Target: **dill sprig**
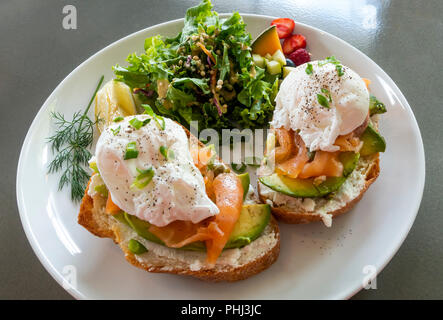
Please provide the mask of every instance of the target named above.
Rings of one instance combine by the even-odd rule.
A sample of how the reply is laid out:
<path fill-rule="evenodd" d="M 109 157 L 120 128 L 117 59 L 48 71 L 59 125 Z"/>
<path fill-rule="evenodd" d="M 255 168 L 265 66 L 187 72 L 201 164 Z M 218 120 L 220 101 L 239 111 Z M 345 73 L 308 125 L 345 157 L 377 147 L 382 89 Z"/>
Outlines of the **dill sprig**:
<path fill-rule="evenodd" d="M 48 137 L 48 142 L 51 146 L 51 150 L 55 156 L 48 166 L 48 173 L 62 172 L 57 189 L 61 190 L 67 185 L 71 184 L 71 199 L 78 202 L 83 196 L 90 175 L 85 169 L 92 155 L 88 149 L 92 145 L 94 127 L 100 119 L 96 118 L 94 122 L 87 116 L 88 112 L 97 93 L 105 77 L 102 76 L 87 107 L 83 112 L 79 111 L 75 113 L 70 121 L 66 119 L 61 113 L 51 111 L 51 115 L 57 128 L 54 135 Z"/>

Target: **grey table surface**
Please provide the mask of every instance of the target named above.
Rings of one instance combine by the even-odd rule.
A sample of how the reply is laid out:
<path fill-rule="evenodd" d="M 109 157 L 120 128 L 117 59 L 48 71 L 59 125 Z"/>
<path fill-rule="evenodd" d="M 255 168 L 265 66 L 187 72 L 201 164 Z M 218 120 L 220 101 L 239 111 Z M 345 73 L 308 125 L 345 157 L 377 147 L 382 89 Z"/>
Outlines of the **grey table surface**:
<path fill-rule="evenodd" d="M 31 249 L 20 222 L 15 192 L 16 170 L 21 146 L 29 126 L 42 104 L 52 91 L 73 69 L 90 56 L 107 45 L 131 33 L 162 22 L 183 17 L 186 9 L 196 4 L 199 0 L 112 0 L 77 1 L 73 0 L 0 0 L 0 134 L 2 153 L 0 164 L 1 179 L 0 200 L 1 205 L 0 226 L 0 299 L 72 299 L 45 270 Z M 418 216 L 407 238 L 399 251 L 377 278 L 377 290 L 363 290 L 353 298 L 360 299 L 443 299 L 443 152 L 439 149 L 443 147 L 442 77 L 443 63 L 443 0 L 412 1 L 394 0 L 377 1 L 365 0 L 341 1 L 337 0 L 305 1 L 252 0 L 234 1 L 213 0 L 217 12 L 230 12 L 234 11 L 288 17 L 330 32 L 360 49 L 384 69 L 398 85 L 411 105 L 422 133 L 426 155 L 426 182 L 423 199 Z M 77 30 L 66 30 L 62 28 L 63 6 L 71 4 L 77 8 L 78 26 Z"/>

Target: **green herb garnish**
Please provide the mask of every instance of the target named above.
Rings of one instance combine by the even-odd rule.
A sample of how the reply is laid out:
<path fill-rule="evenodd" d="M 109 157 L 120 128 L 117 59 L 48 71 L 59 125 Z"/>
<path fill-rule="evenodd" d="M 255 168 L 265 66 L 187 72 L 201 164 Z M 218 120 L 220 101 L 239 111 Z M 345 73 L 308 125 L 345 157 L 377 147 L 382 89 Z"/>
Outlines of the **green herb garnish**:
<path fill-rule="evenodd" d="M 110 128 L 110 129 L 112 132 L 114 136 L 118 134 L 120 132 L 121 126 L 118 126 L 118 127 L 114 129 Z"/>
<path fill-rule="evenodd" d="M 342 70 L 342 65 L 336 65 L 336 69 L 337 71 L 339 76 L 340 76 L 344 75 L 343 68 Z"/>
<path fill-rule="evenodd" d="M 330 108 L 328 100 L 326 97 L 320 94 L 317 94 L 317 100 L 321 106 L 325 107 L 326 108 Z"/>
<path fill-rule="evenodd" d="M 134 118 L 129 121 L 130 125 L 136 129 L 137 130 L 149 123 L 152 120 L 150 119 L 146 119 L 143 121 L 138 120 L 135 116 Z"/>
<path fill-rule="evenodd" d="M 125 119 L 121 116 L 119 116 L 115 118 L 114 117 L 113 122 L 119 122 L 124 120 Z"/>
<path fill-rule="evenodd" d="M 160 152 L 164 157 L 166 160 L 173 159 L 174 159 L 175 155 L 173 151 L 168 148 L 164 146 L 161 146 L 159 150 L 160 150 Z"/>
<path fill-rule="evenodd" d="M 106 198 L 107 196 L 108 198 L 108 191 L 107 187 L 103 184 L 102 185 L 98 185 L 94 187 L 94 191 L 98 192 L 101 195 Z"/>
<path fill-rule="evenodd" d="M 51 112 L 51 116 L 55 121 L 57 128 L 54 135 L 48 138 L 48 142 L 51 147 L 51 151 L 56 155 L 50 163 L 48 167 L 48 173 L 62 172 L 57 189 L 61 190 L 67 185 L 71 184 L 71 199 L 78 202 L 83 196 L 90 175 L 85 169 L 88 165 L 88 161 L 92 156 L 88 149 L 92 145 L 94 127 L 101 119 L 91 120 L 87 115 L 91 105 L 104 79 L 102 75 L 86 109 L 82 112 L 75 112 L 71 121 L 66 120 L 64 116 L 60 113 Z"/>
<path fill-rule="evenodd" d="M 126 160 L 136 158 L 138 157 L 139 151 L 137 150 L 136 143 L 134 140 L 133 142 L 129 142 L 126 147 L 125 155 L 124 156 L 124 160 Z"/>
<path fill-rule="evenodd" d="M 333 103 L 332 102 L 332 98 L 329 90 L 324 88 L 323 89 L 322 87 L 321 92 L 327 95 L 329 102 Z"/>
<path fill-rule="evenodd" d="M 324 60 L 319 62 L 318 64 L 319 66 L 323 66 L 329 63 L 331 63 L 335 65 L 339 76 L 340 76 L 344 75 L 343 68 L 340 61 L 335 58 L 334 56 L 329 56 L 331 57 L 328 57 Z"/>
<path fill-rule="evenodd" d="M 151 168 L 144 170 L 136 169 L 139 174 L 136 177 L 136 178 L 132 184 L 131 187 L 136 187 L 140 189 L 142 189 L 148 185 L 151 181 L 154 175 L 154 170 L 151 166 Z"/>
<path fill-rule="evenodd" d="M 305 71 L 307 75 L 308 73 L 308 75 L 312 74 L 313 70 L 313 67 L 311 63 L 308 63 L 306 68 Z"/>
<path fill-rule="evenodd" d="M 323 66 L 329 63 L 336 64 L 334 65 L 341 64 L 341 62 L 334 57 L 336 56 L 328 56 L 330 57 L 327 57 L 323 60 L 318 62 L 318 63 L 319 66 Z"/>
<path fill-rule="evenodd" d="M 89 165 L 90 169 L 92 169 L 94 173 L 100 174 L 99 173 L 98 168 L 96 162 L 90 162 Z"/>

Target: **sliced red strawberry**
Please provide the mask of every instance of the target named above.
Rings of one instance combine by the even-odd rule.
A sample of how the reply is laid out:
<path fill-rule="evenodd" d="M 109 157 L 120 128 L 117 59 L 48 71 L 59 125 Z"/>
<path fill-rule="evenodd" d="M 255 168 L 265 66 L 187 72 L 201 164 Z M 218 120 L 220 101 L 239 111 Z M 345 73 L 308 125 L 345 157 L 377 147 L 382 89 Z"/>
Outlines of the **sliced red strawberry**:
<path fill-rule="evenodd" d="M 293 61 L 296 67 L 297 66 L 310 61 L 310 56 L 307 50 L 300 48 L 291 53 L 288 58 Z"/>
<path fill-rule="evenodd" d="M 282 46 L 283 52 L 286 55 L 288 55 L 295 51 L 295 50 L 306 47 L 306 39 L 303 35 L 299 34 L 295 34 L 285 39 Z"/>
<path fill-rule="evenodd" d="M 293 31 L 295 26 L 295 22 L 292 19 L 288 18 L 279 18 L 272 21 L 271 24 L 276 26 L 278 35 L 280 39 L 286 38 L 290 36 L 291 35 Z"/>

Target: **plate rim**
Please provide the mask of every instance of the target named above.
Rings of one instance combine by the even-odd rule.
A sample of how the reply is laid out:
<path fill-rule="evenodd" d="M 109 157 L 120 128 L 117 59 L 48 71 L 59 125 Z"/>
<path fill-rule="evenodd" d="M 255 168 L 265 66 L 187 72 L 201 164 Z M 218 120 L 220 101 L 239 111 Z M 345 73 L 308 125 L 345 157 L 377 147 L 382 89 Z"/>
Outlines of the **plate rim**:
<path fill-rule="evenodd" d="M 23 195 L 21 195 L 22 177 L 21 171 L 25 160 L 24 156 L 27 152 L 32 131 L 37 124 L 39 119 L 43 116 L 43 106 L 49 102 L 56 92 L 76 71 L 99 55 L 104 51 L 108 50 L 124 41 L 128 39 L 147 32 L 151 29 L 164 26 L 170 24 L 184 21 L 184 18 L 179 18 L 162 22 L 131 33 L 107 45 L 89 57 L 72 70 L 52 91 L 50 95 L 45 100 L 29 126 L 21 147 L 17 166 L 16 183 L 16 197 L 20 220 L 28 241 L 38 259 L 45 269 L 59 285 L 76 299 L 94 299 L 85 295 L 76 288 L 65 288 L 63 278 L 40 247 L 36 237 L 29 222 Z M 421 178 L 418 187 L 420 191 L 419 195 L 416 199 L 418 200 L 413 210 L 415 213 L 413 217 L 409 222 L 405 230 L 392 250 L 381 259 L 383 263 L 377 267 L 376 272 L 378 276 L 396 254 L 404 242 L 410 231 L 415 221 L 420 208 L 423 196 L 426 177 L 426 170 L 425 152 L 420 129 L 418 125 L 417 120 L 406 98 L 403 93 L 389 75 L 373 60 L 359 49 L 346 41 L 330 33 L 316 27 L 300 22 L 296 23 L 306 28 L 311 29 L 318 33 L 327 35 L 356 51 L 371 61 L 379 73 L 381 73 L 390 86 L 395 89 L 401 104 L 413 119 L 412 128 L 416 133 L 419 150 L 419 161 L 422 165 L 419 174 Z M 349 299 L 364 288 L 360 282 L 358 285 L 350 286 L 346 292 L 338 292 L 333 299 Z M 275 19 L 275 16 L 246 13 L 238 13 L 243 17 L 265 19 Z M 233 14 L 231 13 L 219 13 L 220 18 Z"/>

